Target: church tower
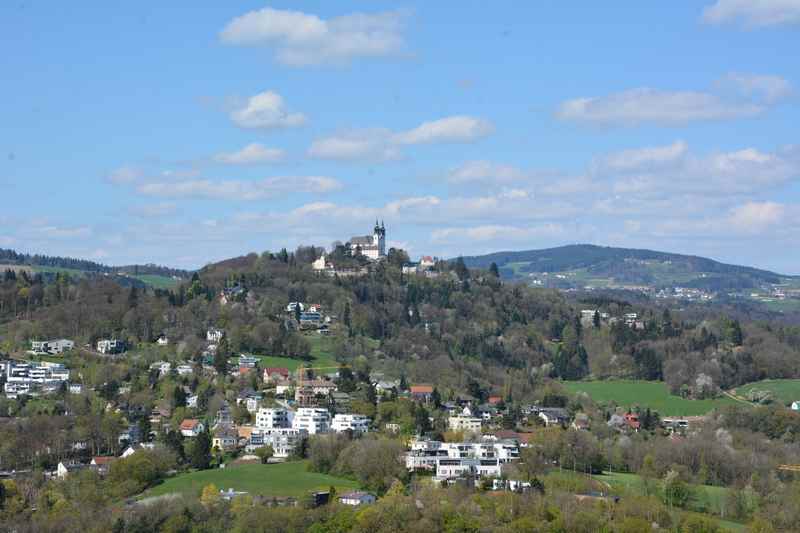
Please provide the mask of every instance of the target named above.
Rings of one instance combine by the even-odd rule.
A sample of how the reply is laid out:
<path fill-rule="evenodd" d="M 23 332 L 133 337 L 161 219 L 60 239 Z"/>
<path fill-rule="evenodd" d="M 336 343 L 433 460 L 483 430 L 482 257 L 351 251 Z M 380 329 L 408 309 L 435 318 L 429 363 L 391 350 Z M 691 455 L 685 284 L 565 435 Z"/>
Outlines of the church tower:
<path fill-rule="evenodd" d="M 377 218 L 376 221 L 373 234 L 373 244 L 377 246 L 378 257 L 383 257 L 386 255 L 385 246 L 385 237 L 386 233 L 385 226 L 382 220 L 380 226 L 378 223 Z"/>

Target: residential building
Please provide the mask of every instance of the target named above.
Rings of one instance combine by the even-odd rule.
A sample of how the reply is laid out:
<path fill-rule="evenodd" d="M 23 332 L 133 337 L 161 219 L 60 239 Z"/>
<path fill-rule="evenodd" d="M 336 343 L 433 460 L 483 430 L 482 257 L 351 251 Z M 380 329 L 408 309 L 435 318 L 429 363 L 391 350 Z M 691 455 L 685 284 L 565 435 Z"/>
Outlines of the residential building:
<path fill-rule="evenodd" d="M 258 365 L 259 359 L 256 357 L 243 354 L 239 356 L 238 363 L 240 368 L 254 368 Z"/>
<path fill-rule="evenodd" d="M 263 379 L 265 383 L 276 383 L 280 381 L 284 381 L 289 379 L 290 373 L 288 368 L 282 367 L 269 367 L 264 369 L 263 374 Z"/>
<path fill-rule="evenodd" d="M 448 421 L 450 430 L 453 431 L 476 432 L 480 432 L 481 430 L 483 419 L 478 417 L 458 415 L 449 417 Z"/>
<path fill-rule="evenodd" d="M 93 467 L 101 476 L 105 476 L 108 473 L 110 466 L 117 458 L 113 456 L 96 456 L 91 459 L 90 466 Z"/>
<path fill-rule="evenodd" d="M 436 477 L 440 479 L 452 479 L 466 476 L 485 477 L 500 477 L 502 473 L 502 463 L 497 459 L 487 459 L 465 458 L 452 459 L 448 458 L 438 458 L 436 465 Z"/>
<path fill-rule="evenodd" d="M 372 504 L 376 501 L 376 497 L 372 494 L 360 491 L 355 491 L 353 492 L 345 493 L 339 497 L 339 502 L 344 505 L 357 506 Z"/>
<path fill-rule="evenodd" d="M 483 438 L 480 442 L 469 442 L 447 443 L 438 441 L 416 440 L 411 443 L 411 449 L 406 455 L 406 467 L 410 470 L 438 470 L 439 460 L 448 459 L 460 459 L 497 460 L 501 465 L 519 459 L 519 445 L 517 441 L 512 439 Z M 459 465 L 447 463 L 446 467 L 456 467 L 469 470 L 470 464 Z"/>
<path fill-rule="evenodd" d="M 292 428 L 307 431 L 310 435 L 329 432 L 331 420 L 329 412 L 325 409 L 319 408 L 300 408 L 297 411 L 292 422 Z"/>
<path fill-rule="evenodd" d="M 167 336 L 162 334 L 158 338 L 156 342 L 158 346 L 166 346 L 169 344 L 169 340 Z"/>
<path fill-rule="evenodd" d="M 96 348 L 99 353 L 103 354 L 116 354 L 124 352 L 126 348 L 126 344 L 125 341 L 118 339 L 102 339 L 97 342 Z"/>
<path fill-rule="evenodd" d="M 568 412 L 562 408 L 540 408 L 538 411 L 538 417 L 543 420 L 546 426 L 560 425 L 565 426 L 571 421 Z"/>
<path fill-rule="evenodd" d="M 262 429 L 254 428 L 250 433 L 249 441 L 245 449 L 251 453 L 256 449 L 265 446 L 271 446 L 273 450 L 273 457 L 280 459 L 285 459 L 292 455 L 297 446 L 303 439 L 308 437 L 309 433 L 303 429 L 290 428 L 282 428 Z"/>
<path fill-rule="evenodd" d="M 158 361 L 151 364 L 149 368 L 152 370 L 158 370 L 160 378 L 169 374 L 171 370 L 171 363 L 164 361 Z"/>
<path fill-rule="evenodd" d="M 433 386 L 425 384 L 420 384 L 418 385 L 412 385 L 410 388 L 410 393 L 413 400 L 419 401 L 430 402 L 433 392 Z"/>
<path fill-rule="evenodd" d="M 793 401 L 791 404 L 791 410 L 798 411 L 800 411 L 800 401 Z"/>
<path fill-rule="evenodd" d="M 65 479 L 71 474 L 88 467 L 88 465 L 74 462 L 59 462 L 57 466 L 56 474 L 59 479 Z"/>
<path fill-rule="evenodd" d="M 238 443 L 238 431 L 231 425 L 226 425 L 216 428 L 212 438 L 212 447 L 216 448 L 223 451 L 227 451 L 235 449 Z"/>
<path fill-rule="evenodd" d="M 282 408 L 259 408 L 256 414 L 255 428 L 262 429 L 287 428 L 291 426 L 287 410 Z"/>
<path fill-rule="evenodd" d="M 54 339 L 56 340 L 42 341 L 31 341 L 32 349 L 35 354 L 46 355 L 57 355 L 74 348 L 74 342 L 67 339 Z"/>
<path fill-rule="evenodd" d="M 180 429 L 181 433 L 184 437 L 195 437 L 204 431 L 205 427 L 203 423 L 199 420 L 195 419 L 184 419 L 180 425 Z"/>
<path fill-rule="evenodd" d="M 369 431 L 370 423 L 371 422 L 369 418 L 363 415 L 357 414 L 336 414 L 333 418 L 331 425 L 331 429 L 335 432 L 351 431 L 355 433 L 365 433 Z"/>
<path fill-rule="evenodd" d="M 179 375 L 183 376 L 190 375 L 194 372 L 192 365 L 186 364 L 181 364 L 176 367 L 176 371 Z"/>
<path fill-rule="evenodd" d="M 224 336 L 224 331 L 220 329 L 211 327 L 207 330 L 207 334 L 206 338 L 208 342 L 217 343 L 221 341 Z"/>

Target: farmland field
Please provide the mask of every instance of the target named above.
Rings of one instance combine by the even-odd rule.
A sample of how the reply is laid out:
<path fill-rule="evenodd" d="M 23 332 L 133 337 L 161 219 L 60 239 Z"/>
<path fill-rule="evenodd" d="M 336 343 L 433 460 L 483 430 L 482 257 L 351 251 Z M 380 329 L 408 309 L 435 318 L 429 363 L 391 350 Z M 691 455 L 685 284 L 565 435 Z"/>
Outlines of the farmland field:
<path fill-rule="evenodd" d="M 306 462 L 301 461 L 269 465 L 253 464 L 233 466 L 223 469 L 214 469 L 180 474 L 168 479 L 145 493 L 145 497 L 157 496 L 174 493 L 197 496 L 207 484 L 213 484 L 222 490 L 232 488 L 237 491 L 245 491 L 253 495 L 299 498 L 314 490 L 326 490 L 332 486 L 339 492 L 352 490 L 358 487 L 357 482 L 328 475 L 306 471 Z"/>
<path fill-rule="evenodd" d="M 748 384 L 738 387 L 735 391 L 737 395 L 743 398 L 747 398 L 748 393 L 753 390 L 766 391 L 772 392 L 775 401 L 787 405 L 796 400 L 800 400 L 800 379 L 778 379 L 776 380 L 765 380 Z"/>
<path fill-rule="evenodd" d="M 606 381 L 562 382 L 565 388 L 572 393 L 585 392 L 597 403 L 609 403 L 613 401 L 619 406 L 627 408 L 637 406 L 657 411 L 662 416 L 696 416 L 703 415 L 718 407 L 731 404 L 735 401 L 725 397 L 706 400 L 691 400 L 670 394 L 665 383 L 659 382 L 652 382 L 636 380 L 610 380 Z"/>

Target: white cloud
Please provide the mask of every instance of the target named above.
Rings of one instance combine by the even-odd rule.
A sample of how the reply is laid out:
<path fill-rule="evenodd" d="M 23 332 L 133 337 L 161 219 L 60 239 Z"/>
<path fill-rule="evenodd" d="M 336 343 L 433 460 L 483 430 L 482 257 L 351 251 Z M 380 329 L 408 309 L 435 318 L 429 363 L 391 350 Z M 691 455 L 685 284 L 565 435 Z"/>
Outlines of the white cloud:
<path fill-rule="evenodd" d="M 736 88 L 743 94 L 748 97 L 762 98 L 766 103 L 774 103 L 788 96 L 792 93 L 792 86 L 787 80 L 779 76 L 769 75 L 762 75 L 742 73 L 730 73 L 721 80 L 723 84 L 727 84 L 732 85 Z"/>
<path fill-rule="evenodd" d="M 394 142 L 401 144 L 423 144 L 447 142 L 470 142 L 487 136 L 492 133 L 494 128 L 489 121 L 469 116 L 450 116 L 437 120 L 426 122 L 415 128 L 395 135 Z"/>
<path fill-rule="evenodd" d="M 732 226 L 746 233 L 758 233 L 781 222 L 786 214 L 786 209 L 784 205 L 773 202 L 748 202 L 745 204 L 737 207 L 732 210 L 730 216 L 730 222 Z"/>
<path fill-rule="evenodd" d="M 612 170 L 629 170 L 640 169 L 644 167 L 657 166 L 672 163 L 682 158 L 686 155 L 689 146 L 683 141 L 676 141 L 670 145 L 649 147 L 634 149 L 630 149 L 610 154 L 600 160 L 599 165 L 602 168 Z"/>
<path fill-rule="evenodd" d="M 431 241 L 437 243 L 473 241 L 483 242 L 488 241 L 494 241 L 503 243 L 520 241 L 525 242 L 535 238 L 560 236 L 565 234 L 566 230 L 563 226 L 558 224 L 549 223 L 530 227 L 520 227 L 504 225 L 486 225 L 467 227 L 454 227 L 435 230 L 431 233 Z"/>
<path fill-rule="evenodd" d="M 293 192 L 314 193 L 325 193 L 341 189 L 341 183 L 333 178 L 321 176 L 305 176 L 303 177 L 274 177 L 255 181 L 233 180 L 214 181 L 210 180 L 192 180 L 173 182 L 148 183 L 140 185 L 137 190 L 140 194 L 152 196 L 167 197 L 193 197 L 217 199 L 244 200 L 259 200 Z"/>
<path fill-rule="evenodd" d="M 143 218 L 151 218 L 169 215 L 175 213 L 177 208 L 176 204 L 172 202 L 161 202 L 157 203 L 137 206 L 131 208 L 130 211 L 133 215 Z"/>
<path fill-rule="evenodd" d="M 252 165 L 275 162 L 282 160 L 285 154 L 283 150 L 276 148 L 267 147 L 259 143 L 252 143 L 235 152 L 225 153 L 221 153 L 214 156 L 214 160 L 220 163 L 234 165 Z"/>
<path fill-rule="evenodd" d="M 128 184 L 136 181 L 144 175 L 140 169 L 128 166 L 124 166 L 114 170 L 107 175 L 107 181 L 116 184 Z"/>
<path fill-rule="evenodd" d="M 318 159 L 341 160 L 356 160 L 383 161 L 397 159 L 401 156 L 399 149 L 389 142 L 390 132 L 384 129 L 376 129 L 372 130 L 355 130 L 319 139 L 313 141 L 307 153 L 310 157 Z"/>
<path fill-rule="evenodd" d="M 266 91 L 248 98 L 246 102 L 230 113 L 230 118 L 238 126 L 249 129 L 273 129 L 297 127 L 305 124 L 308 120 L 304 114 L 297 112 L 289 111 L 286 107 L 282 96 L 272 91 Z"/>
<path fill-rule="evenodd" d="M 346 131 L 313 141 L 307 152 L 308 156 L 313 158 L 346 161 L 386 161 L 402 158 L 401 146 L 408 145 L 442 143 L 461 143 L 472 142 L 488 135 L 493 131 L 493 126 L 486 120 L 468 116 L 452 116 L 441 119 L 423 123 L 417 127 L 409 130 L 396 132 L 383 128 L 362 129 Z"/>
<path fill-rule="evenodd" d="M 249 12 L 232 20 L 220 33 L 220 38 L 225 44 L 245 46 L 274 46 L 277 60 L 285 65 L 298 66 L 333 64 L 345 64 L 356 58 L 388 56 L 398 54 L 404 47 L 402 32 L 404 16 L 401 12 L 388 12 L 372 14 L 355 13 L 324 20 L 317 16 L 297 11 L 268 8 Z"/>
<path fill-rule="evenodd" d="M 665 91 L 649 88 L 638 88 L 603 96 L 572 99 L 561 103 L 556 115 L 559 119 L 603 125 L 625 125 L 630 126 L 646 123 L 654 123 L 668 125 L 677 125 L 695 121 L 720 120 L 754 116 L 764 112 L 765 106 L 746 102 L 727 102 L 715 95 L 709 93 L 686 91 Z"/>
<path fill-rule="evenodd" d="M 73 227 L 64 227 L 52 225 L 44 225 L 46 226 L 35 227 L 32 231 L 35 236 L 44 238 L 61 239 L 67 239 L 89 237 L 92 233 L 91 228 L 87 226 Z"/>
<path fill-rule="evenodd" d="M 796 24 L 800 23 L 800 1 L 796 0 L 717 0 L 714 4 L 705 8 L 702 17 L 704 22 L 711 24 L 738 23 L 747 28 L 753 28 Z"/>
<path fill-rule="evenodd" d="M 523 180 L 527 177 L 525 172 L 513 166 L 493 162 L 485 160 L 473 160 L 465 163 L 449 172 L 448 179 L 451 183 L 506 183 Z"/>

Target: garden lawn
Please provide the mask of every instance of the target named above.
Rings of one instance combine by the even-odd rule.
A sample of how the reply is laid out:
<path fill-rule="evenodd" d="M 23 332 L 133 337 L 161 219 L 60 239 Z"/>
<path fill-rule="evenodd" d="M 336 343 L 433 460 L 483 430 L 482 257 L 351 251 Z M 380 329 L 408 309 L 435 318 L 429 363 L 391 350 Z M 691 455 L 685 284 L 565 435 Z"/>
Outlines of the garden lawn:
<path fill-rule="evenodd" d="M 670 394 L 665 383 L 636 380 L 610 380 L 602 381 L 561 382 L 565 388 L 572 393 L 585 392 L 597 403 L 608 403 L 613 402 L 622 407 L 629 408 L 636 406 L 657 411 L 660 416 L 695 416 L 704 415 L 716 408 L 734 403 L 732 399 L 725 397 L 706 400 L 691 400 Z"/>
<path fill-rule="evenodd" d="M 300 498 L 315 490 L 326 490 L 333 486 L 340 493 L 358 488 L 358 484 L 350 480 L 307 471 L 305 461 L 292 462 L 266 465 L 260 464 L 247 464 L 180 474 L 170 478 L 146 492 L 145 497 L 161 496 L 165 494 L 176 493 L 192 496 L 198 496 L 204 487 L 211 483 L 224 490 L 231 488 L 237 491 L 245 491 L 253 495 Z"/>
<path fill-rule="evenodd" d="M 795 401 L 800 401 L 800 379 L 779 379 L 775 380 L 764 380 L 747 384 L 739 387 L 735 391 L 736 395 L 746 399 L 749 392 L 753 390 L 768 391 L 772 392 L 775 401 L 787 405 Z"/>

